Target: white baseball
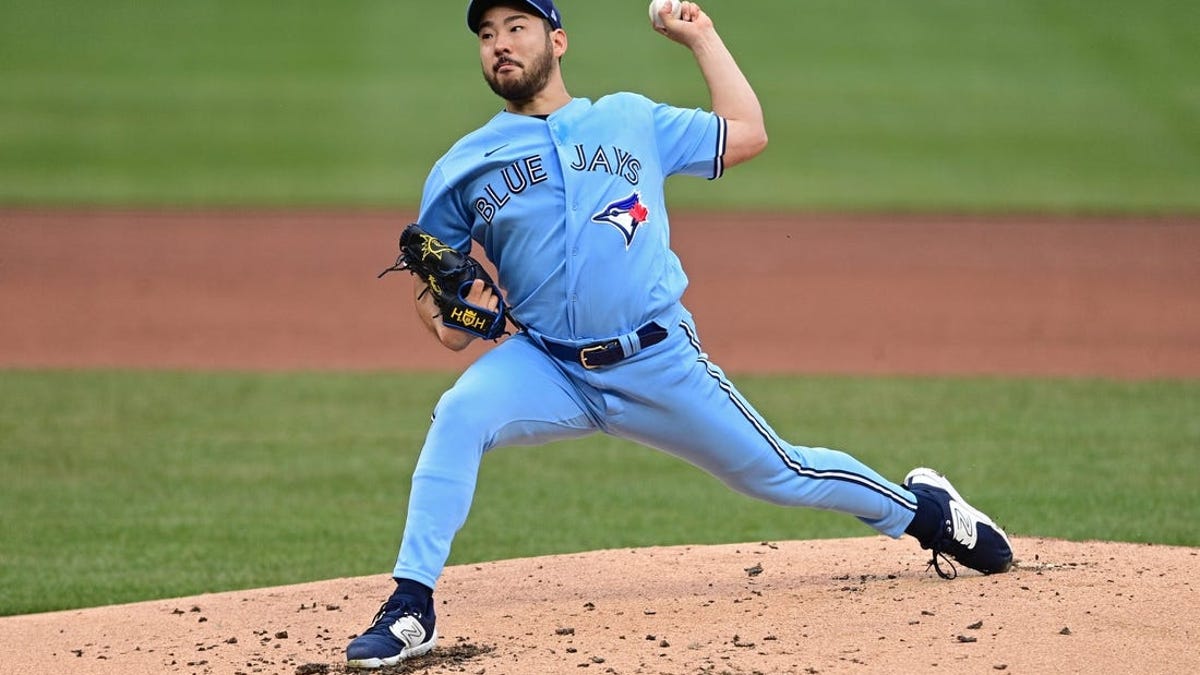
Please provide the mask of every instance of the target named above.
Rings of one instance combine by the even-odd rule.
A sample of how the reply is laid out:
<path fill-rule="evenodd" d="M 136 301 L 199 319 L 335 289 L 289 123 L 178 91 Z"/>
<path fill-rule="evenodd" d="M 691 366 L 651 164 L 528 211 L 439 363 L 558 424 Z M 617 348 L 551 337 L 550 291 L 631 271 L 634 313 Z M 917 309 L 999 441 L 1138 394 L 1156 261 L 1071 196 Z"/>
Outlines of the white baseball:
<path fill-rule="evenodd" d="M 649 16 L 653 23 L 657 27 L 662 27 L 659 13 L 665 3 L 670 2 L 672 6 L 670 15 L 677 19 L 681 17 L 681 0 L 652 0 L 649 7 Z"/>

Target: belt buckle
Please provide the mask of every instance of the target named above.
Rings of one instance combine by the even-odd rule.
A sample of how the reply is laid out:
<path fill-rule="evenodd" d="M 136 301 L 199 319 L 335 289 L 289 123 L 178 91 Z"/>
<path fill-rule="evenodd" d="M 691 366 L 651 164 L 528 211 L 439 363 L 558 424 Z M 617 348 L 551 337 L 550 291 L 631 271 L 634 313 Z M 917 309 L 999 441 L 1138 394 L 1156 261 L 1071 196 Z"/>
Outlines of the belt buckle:
<path fill-rule="evenodd" d="M 581 365 L 588 370 L 593 370 L 599 368 L 599 365 L 594 366 L 588 364 L 588 355 L 593 352 L 604 351 L 608 348 L 609 343 L 601 343 L 580 349 L 579 354 L 579 360 Z"/>

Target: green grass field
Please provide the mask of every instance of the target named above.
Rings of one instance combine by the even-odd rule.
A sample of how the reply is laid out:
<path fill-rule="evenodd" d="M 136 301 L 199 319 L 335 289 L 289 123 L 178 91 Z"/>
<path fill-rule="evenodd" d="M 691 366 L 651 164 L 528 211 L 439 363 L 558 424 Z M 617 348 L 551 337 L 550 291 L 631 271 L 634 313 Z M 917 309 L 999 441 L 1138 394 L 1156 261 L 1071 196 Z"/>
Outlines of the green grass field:
<path fill-rule="evenodd" d="M 712 0 L 704 3 L 763 99 L 773 144 L 761 158 L 731 173 L 720 190 L 701 180 L 672 183 L 672 201 L 692 207 L 872 211 L 1200 212 L 1200 4 L 1163 0 L 1134 3 L 1073 0 L 929 0 L 909 3 L 764 0 L 752 3 Z M 20 0 L 0 5 L 0 204 L 229 205 L 413 205 L 432 162 L 459 136 L 483 123 L 501 106 L 480 78 L 474 39 L 464 27 L 465 2 L 366 1 L 269 3 L 228 0 L 152 3 L 129 0 Z M 706 106 L 708 98 L 690 55 L 648 29 L 645 0 L 561 1 L 572 46 L 564 65 L 572 94 L 592 97 L 623 88 L 682 106 Z"/>
<path fill-rule="evenodd" d="M 356 575 L 385 574 L 392 568 L 404 518 L 408 483 L 436 396 L 453 381 L 449 375 L 52 372 L 6 370 L 0 376 L 0 615 L 112 603 Z M 1200 545 L 1200 382 L 799 377 L 743 378 L 739 386 L 783 435 L 799 443 L 846 449 L 896 480 L 914 465 L 929 464 L 947 472 L 974 502 L 994 513 L 1013 534 Z M 666 455 L 604 436 L 537 448 L 503 448 L 485 458 L 477 500 L 453 553 L 452 563 L 628 546 L 775 540 L 870 535 L 872 531 L 846 515 L 770 506 L 731 492 L 705 474 Z"/>

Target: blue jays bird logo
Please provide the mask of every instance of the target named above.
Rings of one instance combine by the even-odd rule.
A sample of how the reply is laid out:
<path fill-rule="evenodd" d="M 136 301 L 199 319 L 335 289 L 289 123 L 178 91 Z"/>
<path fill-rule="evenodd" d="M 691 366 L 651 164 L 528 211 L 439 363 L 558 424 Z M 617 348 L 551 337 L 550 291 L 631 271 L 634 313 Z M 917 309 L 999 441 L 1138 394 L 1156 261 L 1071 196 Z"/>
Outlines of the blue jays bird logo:
<path fill-rule="evenodd" d="M 649 210 L 640 202 L 640 194 L 636 191 L 629 196 L 610 203 L 591 218 L 593 222 L 611 225 L 621 232 L 625 239 L 627 249 L 629 248 L 639 226 L 648 220 Z"/>

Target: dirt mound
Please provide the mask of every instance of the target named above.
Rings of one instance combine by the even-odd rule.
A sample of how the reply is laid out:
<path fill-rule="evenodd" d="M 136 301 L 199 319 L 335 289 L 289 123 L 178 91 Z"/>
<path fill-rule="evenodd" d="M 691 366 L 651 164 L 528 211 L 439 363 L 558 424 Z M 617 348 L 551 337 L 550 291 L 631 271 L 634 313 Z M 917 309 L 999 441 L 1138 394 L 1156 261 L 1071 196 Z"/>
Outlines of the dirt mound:
<path fill-rule="evenodd" d="M 449 567 L 437 592 L 440 644 L 428 657 L 384 672 L 522 674 L 571 673 L 586 669 L 617 674 L 972 672 L 1200 672 L 1196 625 L 1200 622 L 1200 549 L 1147 545 L 1015 538 L 1018 563 L 1010 574 L 984 577 L 962 569 L 960 578 L 947 582 L 926 569 L 927 555 L 908 541 L 868 538 L 616 550 Z M 7 674 L 292 674 L 343 673 L 343 648 L 350 637 L 365 626 L 392 585 L 385 575 L 0 619 L 0 671 Z"/>

